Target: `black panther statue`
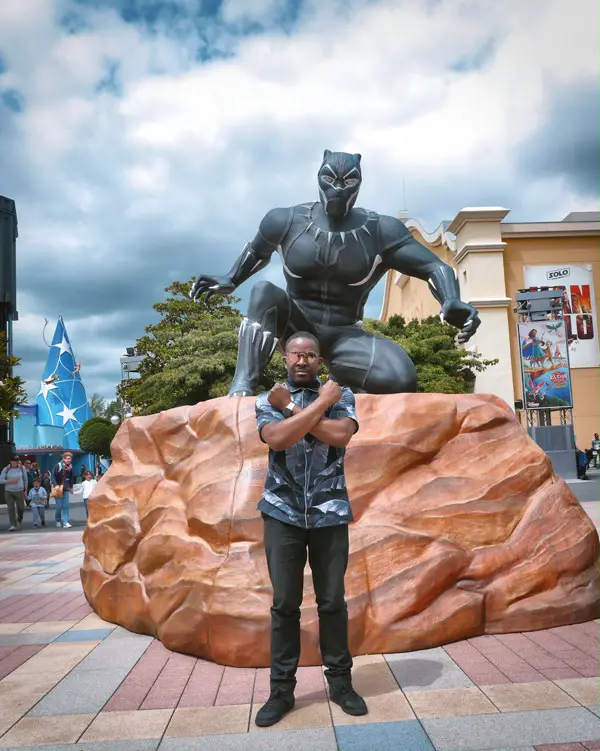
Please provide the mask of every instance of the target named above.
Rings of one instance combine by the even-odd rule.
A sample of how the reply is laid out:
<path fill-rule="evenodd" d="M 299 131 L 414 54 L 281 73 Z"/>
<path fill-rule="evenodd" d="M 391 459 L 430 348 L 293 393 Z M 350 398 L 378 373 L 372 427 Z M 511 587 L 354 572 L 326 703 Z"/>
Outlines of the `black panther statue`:
<path fill-rule="evenodd" d="M 362 319 L 367 296 L 390 268 L 426 281 L 433 295 L 441 305 L 441 318 L 461 330 L 457 339 L 462 343 L 470 339 L 480 324 L 476 308 L 461 301 L 459 287 L 454 270 L 417 241 L 399 219 L 354 207 L 362 181 L 361 155 L 326 150 L 318 174 L 319 202 L 301 204 L 290 208 L 275 208 L 266 214 L 253 241 L 247 245 L 227 276 L 200 275 L 190 293 L 192 299 L 209 301 L 213 294 L 228 294 L 268 264 L 273 253 L 280 252 L 287 284 L 287 292 L 267 281 L 256 283 L 251 292 L 248 313 L 241 323 L 237 365 L 230 396 L 254 395 L 261 375 L 271 358 L 279 341 L 283 342 L 296 330 L 314 333 L 321 344 L 321 353 L 334 379 L 358 392 L 387 393 L 412 392 L 416 390 L 416 370 L 408 355 L 395 343 L 365 331 Z"/>

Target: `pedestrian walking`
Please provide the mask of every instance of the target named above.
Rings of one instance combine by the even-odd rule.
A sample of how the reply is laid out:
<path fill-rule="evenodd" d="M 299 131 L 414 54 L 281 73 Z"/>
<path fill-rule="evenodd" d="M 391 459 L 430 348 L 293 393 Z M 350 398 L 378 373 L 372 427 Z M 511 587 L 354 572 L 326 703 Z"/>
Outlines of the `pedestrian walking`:
<path fill-rule="evenodd" d="M 47 498 L 46 492 L 41 486 L 41 481 L 37 477 L 34 481 L 33 487 L 28 494 L 28 500 L 32 510 L 33 520 L 33 526 L 37 528 L 39 526 L 46 527 L 45 514 L 45 506 Z"/>
<path fill-rule="evenodd" d="M 83 501 L 85 506 L 86 516 L 87 519 L 89 515 L 88 512 L 88 500 L 93 491 L 97 484 L 97 480 L 93 478 L 91 470 L 86 470 L 84 474 L 84 479 L 82 485 L 82 489 Z"/>
<path fill-rule="evenodd" d="M 594 436 L 592 440 L 592 462 L 589 464 L 594 468 L 600 468 L 600 437 L 598 433 L 594 433 Z"/>
<path fill-rule="evenodd" d="M 33 488 L 33 482 L 35 478 L 35 472 L 32 466 L 31 460 L 27 459 L 23 463 L 23 465 L 27 475 L 27 482 L 26 495 L 27 495 L 26 502 L 28 508 L 29 506 L 28 495 L 29 491 Z"/>
<path fill-rule="evenodd" d="M 46 497 L 47 495 L 46 501 L 45 508 L 49 510 L 50 504 L 50 498 L 52 486 L 51 481 L 51 474 L 49 471 L 45 471 L 41 484 L 42 488 L 46 491 Z"/>
<path fill-rule="evenodd" d="M 10 460 L 10 464 L 5 467 L 0 474 L 0 484 L 5 485 L 5 497 L 8 510 L 10 525 L 8 531 L 11 532 L 21 529 L 25 506 L 25 501 L 27 489 L 27 474 L 25 468 L 21 465 L 19 455 L 13 455 Z"/>
<path fill-rule="evenodd" d="M 52 493 L 56 503 L 55 520 L 57 528 L 69 528 L 72 526 L 69 522 L 69 509 L 70 495 L 72 491 L 74 482 L 73 476 L 74 472 L 72 464 L 73 457 L 72 453 L 67 451 L 63 453 L 61 461 L 55 465 L 51 473 Z"/>

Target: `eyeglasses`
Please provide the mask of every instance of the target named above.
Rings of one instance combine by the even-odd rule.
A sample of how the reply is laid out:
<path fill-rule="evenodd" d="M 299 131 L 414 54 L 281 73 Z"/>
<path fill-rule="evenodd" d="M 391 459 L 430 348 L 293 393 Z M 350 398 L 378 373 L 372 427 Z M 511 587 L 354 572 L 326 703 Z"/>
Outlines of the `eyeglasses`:
<path fill-rule="evenodd" d="M 292 364 L 297 362 L 304 358 L 308 364 L 313 363 L 319 356 L 318 354 L 312 351 L 306 352 L 291 351 L 286 353 L 285 358 Z"/>

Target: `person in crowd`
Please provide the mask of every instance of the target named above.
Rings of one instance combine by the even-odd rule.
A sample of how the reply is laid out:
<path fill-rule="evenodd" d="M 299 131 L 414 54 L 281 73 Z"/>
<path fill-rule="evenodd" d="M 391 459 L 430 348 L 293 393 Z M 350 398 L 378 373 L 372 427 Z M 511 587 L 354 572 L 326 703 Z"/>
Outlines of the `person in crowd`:
<path fill-rule="evenodd" d="M 589 479 L 587 475 L 588 459 L 587 454 L 576 446 L 575 450 L 576 454 L 577 475 L 578 479 L 585 480 Z"/>
<path fill-rule="evenodd" d="M 47 498 L 46 491 L 41 486 L 41 480 L 36 478 L 33 484 L 33 488 L 29 491 L 28 496 L 29 503 L 32 509 L 33 519 L 33 526 L 36 528 L 41 525 L 42 527 L 46 527 L 45 514 L 45 506 Z"/>
<path fill-rule="evenodd" d="M 590 465 L 594 468 L 600 468 L 600 436 L 596 431 L 592 440 L 592 447 L 591 445 L 592 453 L 592 459 Z"/>
<path fill-rule="evenodd" d="M 69 528 L 72 526 L 69 522 L 69 509 L 70 495 L 72 491 L 74 483 L 74 472 L 72 464 L 73 456 L 71 452 L 67 451 L 63 453 L 61 461 L 54 466 L 51 476 L 52 489 L 52 494 L 56 501 L 55 520 L 57 528 Z"/>
<path fill-rule="evenodd" d="M 24 466 L 27 476 L 27 495 L 33 487 L 33 482 L 36 476 L 35 471 L 33 468 L 31 460 L 27 459 L 24 462 Z M 26 502 L 29 508 L 29 502 L 27 497 Z"/>
<path fill-rule="evenodd" d="M 42 488 L 45 490 L 47 498 L 46 501 L 45 508 L 49 510 L 50 502 L 50 497 L 52 485 L 51 482 L 51 473 L 48 471 L 46 471 L 43 476 L 41 483 Z"/>
<path fill-rule="evenodd" d="M 86 518 L 88 518 L 88 500 L 93 491 L 97 484 L 97 480 L 93 478 L 91 470 L 85 470 L 84 477 L 82 485 L 83 493 L 83 500 L 85 507 L 86 514 Z"/>
<path fill-rule="evenodd" d="M 10 462 L 0 473 L 0 484 L 5 485 L 5 498 L 8 510 L 9 518 L 9 533 L 21 529 L 25 506 L 28 479 L 26 470 L 21 463 L 19 455 L 12 455 Z"/>

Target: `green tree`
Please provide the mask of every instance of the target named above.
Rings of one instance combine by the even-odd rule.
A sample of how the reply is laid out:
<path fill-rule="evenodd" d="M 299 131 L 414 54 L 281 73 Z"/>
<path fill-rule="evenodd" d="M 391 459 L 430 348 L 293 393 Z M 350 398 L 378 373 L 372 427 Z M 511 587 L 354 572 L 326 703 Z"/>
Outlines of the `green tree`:
<path fill-rule="evenodd" d="M 105 399 L 99 394 L 95 393 L 90 397 L 89 402 L 92 413 L 94 417 L 101 417 L 105 416 L 106 404 Z"/>
<path fill-rule="evenodd" d="M 100 456 L 111 457 L 110 446 L 119 426 L 113 426 L 108 418 L 101 417 L 94 417 L 84 423 L 79 432 L 78 439 L 81 450 Z"/>
<path fill-rule="evenodd" d="M 11 418 L 16 417 L 18 413 L 15 407 L 20 404 L 24 404 L 26 400 L 26 392 L 24 386 L 24 382 L 19 376 L 15 376 L 12 372 L 13 368 L 19 365 L 21 359 L 11 355 L 9 358 L 6 337 L 4 333 L 0 333 L 0 424 L 9 422 Z"/>
<path fill-rule="evenodd" d="M 136 343 L 137 353 L 143 356 L 138 378 L 129 380 L 119 387 L 118 394 L 126 400 L 136 414 L 151 414 L 163 410 L 226 395 L 234 374 L 237 355 L 237 341 L 242 315 L 235 305 L 240 300 L 231 296 L 214 296 L 208 308 L 189 299 L 190 282 L 174 282 L 166 289 L 167 299 L 152 306 L 162 316 L 158 322 L 147 327 L 144 335 Z M 263 384 L 266 389 L 277 379 L 281 380 L 285 375 L 282 358 L 277 353 L 264 375 Z"/>
<path fill-rule="evenodd" d="M 483 359 L 480 353 L 464 349 L 456 344 L 457 329 L 447 324 L 442 323 L 439 317 L 431 316 L 420 321 L 415 319 L 407 323 L 403 317 L 395 315 L 386 322 L 370 319 L 365 320 L 366 328 L 399 343 L 414 362 L 417 370 L 419 392 L 442 393 L 470 393 L 473 389 L 476 375 L 499 361 Z"/>

